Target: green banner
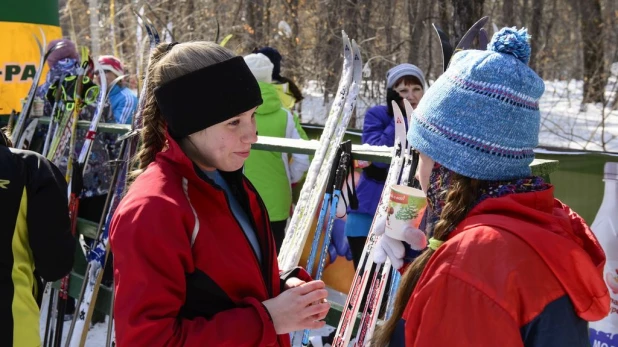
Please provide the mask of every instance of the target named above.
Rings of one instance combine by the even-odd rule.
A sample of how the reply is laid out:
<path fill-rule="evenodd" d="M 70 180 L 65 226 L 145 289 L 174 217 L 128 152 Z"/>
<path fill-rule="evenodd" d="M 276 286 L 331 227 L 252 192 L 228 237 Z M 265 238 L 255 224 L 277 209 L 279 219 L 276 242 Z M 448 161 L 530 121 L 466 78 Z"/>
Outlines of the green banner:
<path fill-rule="evenodd" d="M 59 11 L 58 0 L 0 0 L 0 22 L 14 22 L 40 24 L 54 26 L 59 26 Z"/>

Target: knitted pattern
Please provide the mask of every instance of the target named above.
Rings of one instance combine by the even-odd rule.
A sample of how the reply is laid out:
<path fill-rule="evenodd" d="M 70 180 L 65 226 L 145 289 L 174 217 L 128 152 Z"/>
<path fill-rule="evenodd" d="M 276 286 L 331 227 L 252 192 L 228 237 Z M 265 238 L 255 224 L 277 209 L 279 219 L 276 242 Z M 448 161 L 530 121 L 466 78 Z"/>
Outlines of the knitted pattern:
<path fill-rule="evenodd" d="M 490 181 L 515 179 L 532 175 L 529 166 L 534 158 L 533 149 L 537 146 L 540 121 L 539 100 L 544 91 L 544 82 L 525 64 L 529 59 L 529 49 L 528 36 L 525 29 L 518 30 L 505 28 L 494 35 L 487 51 L 467 50 L 459 52 L 453 56 L 449 69 L 428 89 L 415 111 L 408 135 L 408 139 L 413 147 L 449 169 L 467 177 Z"/>
<path fill-rule="evenodd" d="M 497 198 L 516 193 L 525 193 L 542 191 L 551 188 L 551 185 L 545 182 L 541 177 L 532 176 L 512 181 L 500 181 L 488 182 L 481 187 L 481 195 L 475 205 L 476 205 L 485 200 L 491 198 Z"/>

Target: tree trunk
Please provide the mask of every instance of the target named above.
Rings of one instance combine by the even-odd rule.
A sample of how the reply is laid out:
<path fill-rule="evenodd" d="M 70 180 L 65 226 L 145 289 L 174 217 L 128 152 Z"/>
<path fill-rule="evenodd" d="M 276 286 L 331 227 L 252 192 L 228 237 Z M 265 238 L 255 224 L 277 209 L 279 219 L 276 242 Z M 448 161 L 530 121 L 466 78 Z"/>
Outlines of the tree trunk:
<path fill-rule="evenodd" d="M 184 37 L 180 40 L 185 41 L 190 41 L 194 40 L 198 37 L 204 36 L 202 32 L 200 35 L 195 35 L 196 29 L 196 24 L 195 20 L 196 16 L 193 15 L 196 9 L 194 5 L 194 0 L 187 0 L 185 10 L 182 18 L 186 20 L 186 26 L 183 28 L 181 28 L 185 33 Z M 188 39 L 183 38 L 187 37 Z"/>
<path fill-rule="evenodd" d="M 502 27 L 507 26 L 511 26 L 515 25 L 515 20 L 514 22 L 513 14 L 515 13 L 514 0 L 504 0 L 502 10 L 502 21 L 501 25 Z"/>
<path fill-rule="evenodd" d="M 450 32 L 451 24 L 450 18 L 448 10 L 448 5 L 447 0 L 439 0 L 438 2 L 439 24 L 442 29 L 447 35 L 451 36 Z"/>
<path fill-rule="evenodd" d="M 389 0 L 385 8 L 387 13 L 386 18 L 389 19 L 385 21 L 384 26 L 386 42 L 386 51 L 390 53 L 392 49 L 393 45 L 393 28 L 397 25 L 391 20 L 395 17 L 396 5 L 396 0 Z"/>
<path fill-rule="evenodd" d="M 583 45 L 584 73 L 584 96 L 583 103 L 600 102 L 604 102 L 604 90 L 607 80 L 604 67 L 604 46 L 603 23 L 600 0 L 580 0 L 581 28 L 581 33 Z"/>
<path fill-rule="evenodd" d="M 451 38 L 456 45 L 467 31 L 474 23 L 475 19 L 474 18 L 475 13 L 474 8 L 474 2 L 471 0 L 452 0 L 454 11 L 454 15 L 453 22 L 454 30 L 453 34 Z"/>
<path fill-rule="evenodd" d="M 530 67 L 534 70 L 542 77 L 541 62 L 536 59 L 541 57 L 540 52 L 540 48 L 542 43 L 541 38 L 541 26 L 543 19 L 543 8 L 544 0 L 535 0 L 532 5 L 532 19 L 530 27 L 530 34 L 532 38 L 531 43 L 531 48 Z"/>
<path fill-rule="evenodd" d="M 350 38 L 357 40 L 359 39 L 359 25 L 357 19 L 360 13 L 359 8 L 359 0 L 347 0 L 343 2 L 343 27 L 346 32 Z"/>
<path fill-rule="evenodd" d="M 248 26 L 249 27 L 245 29 L 248 31 L 248 39 L 246 43 L 246 51 L 252 51 L 256 47 L 262 45 L 264 39 L 263 32 L 263 16 L 264 18 L 263 9 L 263 0 L 253 0 L 246 2 L 246 18 Z"/>
<path fill-rule="evenodd" d="M 290 38 L 290 45 L 291 49 L 288 55 L 288 66 L 295 67 L 295 68 L 300 67 L 300 57 L 298 49 L 300 42 L 299 38 L 300 34 L 299 11 L 299 0 L 290 0 L 288 9 L 289 11 L 289 18 L 292 18 L 292 34 Z M 301 81 L 302 74 L 295 73 L 294 70 L 289 70 L 291 72 L 289 77 L 297 82 L 302 86 L 302 79 Z"/>
<path fill-rule="evenodd" d="M 522 24 L 520 25 L 525 26 L 528 24 L 528 8 L 529 0 L 523 0 L 523 4 L 521 9 L 520 18 Z"/>
<path fill-rule="evenodd" d="M 338 74 L 334 68 L 341 65 L 340 54 L 342 46 L 340 37 L 341 33 L 341 27 L 338 20 L 338 15 L 341 8 L 341 0 L 335 0 L 327 4 L 323 4 L 321 10 L 325 17 L 325 21 L 322 22 L 321 26 L 320 42 L 326 43 L 324 49 L 319 49 L 315 50 L 317 60 L 322 66 L 321 71 L 326 74 L 323 79 L 324 83 L 324 104 L 328 104 L 330 98 L 330 94 L 334 94 L 336 91 Z"/>
<path fill-rule="evenodd" d="M 91 50 L 90 54 L 95 60 L 100 54 L 100 46 L 99 23 L 99 0 L 88 0 L 90 16 L 90 30 L 91 46 Z"/>
<path fill-rule="evenodd" d="M 366 23 L 370 23 L 372 13 L 371 0 L 361 0 L 361 22 L 362 24 L 360 25 L 362 37 L 363 39 L 367 39 L 374 36 L 376 31 L 370 31 L 370 26 Z"/>
<path fill-rule="evenodd" d="M 473 15 L 472 22 L 470 25 L 471 27 L 474 22 L 475 22 L 482 18 L 484 13 L 484 0 L 473 0 L 475 1 L 470 1 L 472 2 L 473 10 Z"/>
<path fill-rule="evenodd" d="M 423 36 L 425 24 L 423 16 L 425 12 L 421 10 L 426 7 L 426 3 L 422 0 L 416 1 L 408 0 L 407 3 L 408 10 L 409 30 L 410 44 L 408 58 L 408 62 L 413 64 L 420 65 L 421 50 L 423 50 L 421 41 Z"/>
<path fill-rule="evenodd" d="M 257 42 L 257 47 L 268 45 L 272 44 L 270 41 L 272 36 L 271 17 L 270 18 L 271 11 L 269 10 L 271 6 L 271 0 L 264 0 L 265 2 L 263 9 L 263 14 L 261 19 L 263 24 L 263 37 L 262 41 Z"/>

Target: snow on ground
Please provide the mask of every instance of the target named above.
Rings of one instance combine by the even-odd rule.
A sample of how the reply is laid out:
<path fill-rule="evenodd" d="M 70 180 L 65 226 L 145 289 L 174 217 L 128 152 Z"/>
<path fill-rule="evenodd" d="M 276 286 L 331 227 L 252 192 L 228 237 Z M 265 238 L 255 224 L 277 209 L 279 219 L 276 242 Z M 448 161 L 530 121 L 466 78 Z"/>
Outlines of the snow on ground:
<path fill-rule="evenodd" d="M 105 347 L 106 343 L 107 336 L 108 322 L 106 317 L 105 323 L 99 323 L 94 325 L 90 330 L 87 337 L 85 345 L 87 347 Z M 45 340 L 44 339 L 45 329 L 49 299 L 49 295 L 46 293 L 43 298 L 43 301 L 41 307 L 40 330 L 41 341 Z M 64 322 L 63 329 L 63 341 L 65 341 L 69 331 L 71 322 L 70 320 Z M 64 346 L 64 343 L 60 345 Z"/>
<path fill-rule="evenodd" d="M 601 151 L 618 152 L 618 102 L 614 102 L 618 95 L 618 63 L 613 63 L 611 71 L 611 75 L 606 86 L 605 95 L 607 101 L 605 106 L 598 104 L 588 104 L 582 105 L 583 93 L 583 81 L 545 81 L 546 90 L 540 102 L 542 118 L 539 138 L 540 146 L 573 149 Z M 324 125 L 333 98 L 324 106 L 323 87 L 315 81 L 309 81 L 305 86 L 304 92 L 305 98 L 302 102 L 301 122 Z M 380 98 L 370 98 L 367 92 L 361 92 L 357 103 L 356 124 L 350 124 L 350 128 L 362 128 L 363 117 L 367 109 L 373 105 L 384 104 L 384 100 Z M 372 81 L 364 81 L 364 90 L 370 89 Z M 611 104 L 616 104 L 615 110 L 611 110 Z"/>

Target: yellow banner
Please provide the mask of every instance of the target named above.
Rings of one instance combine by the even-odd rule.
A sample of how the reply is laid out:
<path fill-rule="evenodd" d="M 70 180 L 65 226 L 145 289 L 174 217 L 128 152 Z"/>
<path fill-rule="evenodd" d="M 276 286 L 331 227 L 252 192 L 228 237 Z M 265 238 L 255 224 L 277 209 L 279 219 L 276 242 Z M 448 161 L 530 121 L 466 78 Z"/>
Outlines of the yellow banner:
<path fill-rule="evenodd" d="M 7 115 L 13 110 L 20 112 L 21 108 L 20 100 L 26 97 L 31 86 L 40 60 L 39 49 L 33 34 L 43 43 L 39 27 L 43 30 L 46 36 L 47 43 L 62 36 L 61 28 L 56 26 L 13 22 L 0 22 L 0 47 L 3 47 L 0 51 L 0 115 Z M 44 83 L 47 71 L 47 65 L 45 65 L 39 84 Z"/>

